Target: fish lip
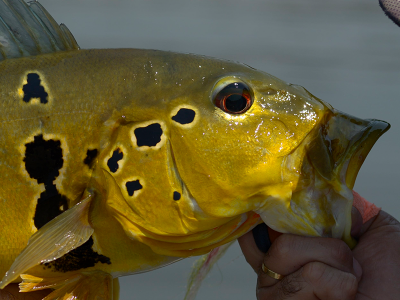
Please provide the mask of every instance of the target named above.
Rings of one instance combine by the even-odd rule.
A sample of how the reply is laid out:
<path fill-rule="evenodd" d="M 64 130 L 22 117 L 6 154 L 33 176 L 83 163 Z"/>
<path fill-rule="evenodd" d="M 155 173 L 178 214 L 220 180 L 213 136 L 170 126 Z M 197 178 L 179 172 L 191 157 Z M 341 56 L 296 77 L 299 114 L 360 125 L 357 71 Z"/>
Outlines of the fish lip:
<path fill-rule="evenodd" d="M 345 157 L 344 161 L 348 162 L 340 168 L 345 172 L 341 172 L 344 176 L 344 181 L 349 189 L 353 189 L 358 173 L 367 156 L 372 148 L 376 142 L 384 133 L 390 129 L 390 124 L 384 121 L 375 119 L 366 119 L 365 121 L 369 122 L 368 126 L 366 126 L 364 130 L 361 131 L 351 138 L 349 148 Z"/>
<path fill-rule="evenodd" d="M 349 189 L 353 188 L 358 173 L 366 157 L 379 137 L 389 129 L 390 125 L 384 121 L 373 119 L 361 119 L 336 110 L 333 110 L 328 113 L 318 129 L 312 133 L 306 143 L 307 160 L 304 160 L 306 166 L 311 165 L 315 171 L 314 175 L 309 174 L 309 176 L 313 176 L 317 175 L 338 190 L 342 190 L 343 185 Z"/>

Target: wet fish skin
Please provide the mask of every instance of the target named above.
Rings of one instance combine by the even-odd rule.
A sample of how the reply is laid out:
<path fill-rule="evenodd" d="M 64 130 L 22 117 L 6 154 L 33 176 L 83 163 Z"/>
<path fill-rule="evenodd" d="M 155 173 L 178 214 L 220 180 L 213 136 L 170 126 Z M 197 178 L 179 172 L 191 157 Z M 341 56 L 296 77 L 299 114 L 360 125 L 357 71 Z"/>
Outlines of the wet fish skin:
<path fill-rule="evenodd" d="M 0 273 L 9 272 L 3 281 L 3 285 L 25 272 L 23 289 L 28 290 L 42 285 L 61 284 L 51 278 L 55 276 L 72 282 L 61 285 L 83 296 L 84 291 L 72 283 L 76 281 L 92 293 L 104 293 L 109 299 L 113 277 L 146 271 L 165 265 L 183 257 L 203 254 L 238 237 L 254 227 L 262 220 L 278 231 L 343 238 L 351 246 L 350 229 L 351 189 L 361 163 L 377 138 L 389 127 L 386 123 L 375 120 L 362 120 L 340 113 L 301 87 L 288 84 L 272 76 L 240 64 L 200 56 L 148 50 L 77 50 L 4 60 L 0 63 L 1 129 L 2 134 L 0 159 L 5 170 L 2 180 L 0 220 L 4 226 L 0 235 L 0 250 L 8 256 L 2 261 Z M 252 106 L 241 114 L 230 114 L 215 106 L 215 96 L 232 82 L 248 85 L 252 99 Z M 191 111 L 193 118 L 183 122 L 177 116 L 186 110 Z M 45 236 L 56 247 L 41 247 Z M 144 130 L 155 138 L 148 140 L 138 133 Z M 32 257 L 39 257 L 32 266 L 23 262 Z M 41 160 L 50 168 L 34 164 Z M 29 246 L 21 253 L 30 238 Z M 57 288 L 55 295 L 64 291 Z"/>

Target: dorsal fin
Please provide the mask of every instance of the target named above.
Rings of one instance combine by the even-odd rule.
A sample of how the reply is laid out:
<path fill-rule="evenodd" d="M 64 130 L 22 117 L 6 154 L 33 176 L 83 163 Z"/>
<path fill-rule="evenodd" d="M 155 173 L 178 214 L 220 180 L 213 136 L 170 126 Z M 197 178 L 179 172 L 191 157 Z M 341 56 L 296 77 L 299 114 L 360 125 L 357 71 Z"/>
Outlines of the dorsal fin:
<path fill-rule="evenodd" d="M 0 0 L 0 61 L 10 58 L 15 58 L 69 50 L 78 50 L 79 47 L 72 34 L 64 24 L 58 25 L 45 8 L 36 1 L 29 2 L 29 5 L 22 0 Z"/>

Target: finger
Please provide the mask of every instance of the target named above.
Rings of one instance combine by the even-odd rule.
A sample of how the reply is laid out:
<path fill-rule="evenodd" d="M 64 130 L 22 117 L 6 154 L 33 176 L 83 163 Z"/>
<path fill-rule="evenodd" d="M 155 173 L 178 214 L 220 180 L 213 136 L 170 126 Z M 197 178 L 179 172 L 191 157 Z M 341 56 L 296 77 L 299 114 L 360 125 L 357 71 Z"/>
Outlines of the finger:
<path fill-rule="evenodd" d="M 277 299 L 282 300 L 286 299 L 307 300 L 321 299 L 326 300 L 353 300 L 357 292 L 358 284 L 356 277 L 353 274 L 341 271 L 325 264 L 318 262 L 313 262 L 306 265 L 299 270 L 287 276 L 283 280 L 272 286 L 262 286 L 258 281 L 257 292 L 257 299 L 262 300 L 273 300 Z"/>
<path fill-rule="evenodd" d="M 267 224 L 263 223 L 256 226 L 252 231 L 247 233 L 243 236 L 238 239 L 240 246 L 245 257 L 247 262 L 251 265 L 255 272 L 258 273 L 265 254 L 268 250 L 272 243 L 279 236 L 283 234 L 278 232 L 277 232 L 266 226 Z"/>
<path fill-rule="evenodd" d="M 257 226 L 250 232 L 238 239 L 240 246 L 245 257 L 247 261 L 257 273 L 261 265 L 263 256 L 263 252 L 266 253 L 269 248 L 271 244 L 281 233 L 277 232 L 266 226 L 266 224 L 262 223 Z M 352 226 L 351 235 L 355 238 L 359 238 L 359 236 L 362 232 L 362 217 L 359 211 L 354 207 L 352 209 Z M 268 241 L 263 242 L 264 239 Z"/>
<path fill-rule="evenodd" d="M 295 272 L 307 264 L 313 262 L 320 262 L 342 271 L 354 274 L 358 280 L 361 278 L 361 268 L 357 261 L 353 258 L 353 255 L 349 247 L 341 240 L 331 238 L 305 237 L 288 234 L 284 234 L 277 238 L 270 248 L 268 252 L 264 257 L 263 264 L 269 269 L 281 275 L 288 275 Z M 262 286 L 270 286 L 276 284 L 277 280 L 260 271 L 259 275 Z"/>
<path fill-rule="evenodd" d="M 248 264 L 252 267 L 255 272 L 258 273 L 258 270 L 262 263 L 265 254 L 261 252 L 257 246 L 256 245 L 252 232 L 250 231 L 238 239 L 239 244 L 246 260 Z"/>

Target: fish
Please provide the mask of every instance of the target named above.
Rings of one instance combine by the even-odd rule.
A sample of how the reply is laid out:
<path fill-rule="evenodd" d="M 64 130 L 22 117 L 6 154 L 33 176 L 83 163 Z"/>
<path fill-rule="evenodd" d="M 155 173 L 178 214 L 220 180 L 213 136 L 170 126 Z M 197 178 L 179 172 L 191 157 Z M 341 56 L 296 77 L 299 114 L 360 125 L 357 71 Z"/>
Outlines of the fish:
<path fill-rule="evenodd" d="M 338 111 L 299 86 L 288 84 L 272 76 L 244 65 L 197 55 L 138 49 L 81 50 L 65 25 L 59 26 L 37 1 L 28 6 L 22 1 L 9 0 L 1 3 L 0 16 L 8 26 L 2 26 L 0 81 L 3 116 L 1 145 L 2 181 L 0 220 L 4 226 L 0 235 L 1 262 L 2 288 L 21 277 L 23 291 L 54 288 L 51 299 L 73 294 L 77 298 L 117 298 L 117 277 L 152 270 L 186 257 L 205 254 L 236 239 L 261 222 L 278 231 L 315 236 L 329 236 L 344 239 L 351 247 L 356 242 L 350 237 L 352 190 L 359 168 L 375 142 L 390 126 L 380 120 L 363 120 Z"/>

